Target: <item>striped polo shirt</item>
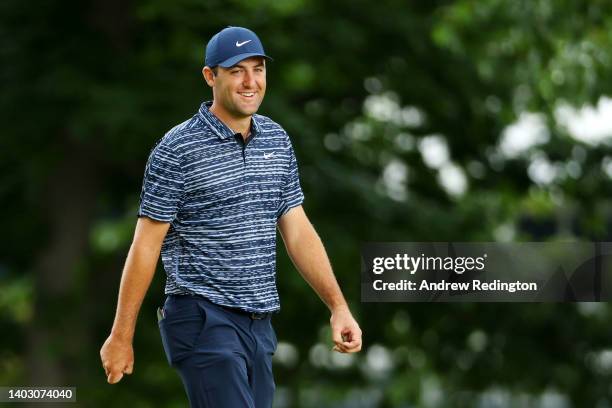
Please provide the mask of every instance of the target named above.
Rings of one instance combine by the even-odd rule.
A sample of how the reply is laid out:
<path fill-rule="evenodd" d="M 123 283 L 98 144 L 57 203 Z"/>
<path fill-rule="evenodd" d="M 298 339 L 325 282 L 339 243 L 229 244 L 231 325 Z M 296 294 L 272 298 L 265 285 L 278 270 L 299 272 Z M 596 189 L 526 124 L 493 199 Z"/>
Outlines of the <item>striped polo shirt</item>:
<path fill-rule="evenodd" d="M 172 129 L 154 146 L 147 161 L 138 211 L 138 215 L 171 224 L 163 242 L 161 256 L 166 275 L 165 294 L 199 294 L 217 304 L 253 312 L 276 312 L 281 308 L 276 285 L 276 227 L 278 219 L 290 209 L 301 204 L 304 198 L 299 182 L 297 162 L 289 137 L 282 127 L 267 117 L 256 114 L 252 116 L 250 136 L 246 143 L 210 111 L 211 101 L 202 104 L 196 115 Z"/>

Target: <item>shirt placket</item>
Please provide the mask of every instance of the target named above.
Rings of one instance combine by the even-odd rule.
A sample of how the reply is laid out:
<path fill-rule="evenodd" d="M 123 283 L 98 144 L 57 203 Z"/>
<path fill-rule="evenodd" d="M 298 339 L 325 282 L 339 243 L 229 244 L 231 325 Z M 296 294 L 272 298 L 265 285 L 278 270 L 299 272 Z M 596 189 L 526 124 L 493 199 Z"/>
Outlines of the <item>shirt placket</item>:
<path fill-rule="evenodd" d="M 241 153 L 242 159 L 242 178 L 245 185 L 244 185 L 247 190 L 252 183 L 252 175 L 250 171 L 253 163 L 252 163 L 255 158 L 253 155 L 254 135 L 247 139 L 246 143 L 240 134 L 236 134 L 235 137 Z"/>

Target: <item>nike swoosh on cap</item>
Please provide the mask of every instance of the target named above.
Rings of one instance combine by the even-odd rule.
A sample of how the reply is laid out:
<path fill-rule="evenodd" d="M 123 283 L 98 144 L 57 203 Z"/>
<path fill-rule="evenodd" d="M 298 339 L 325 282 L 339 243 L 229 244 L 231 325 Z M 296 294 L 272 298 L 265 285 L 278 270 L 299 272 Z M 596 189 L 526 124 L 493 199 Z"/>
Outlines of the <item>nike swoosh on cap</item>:
<path fill-rule="evenodd" d="M 236 47 L 240 47 L 247 43 L 251 41 L 252 40 L 246 40 L 246 41 L 239 43 L 241 42 L 236 41 Z"/>

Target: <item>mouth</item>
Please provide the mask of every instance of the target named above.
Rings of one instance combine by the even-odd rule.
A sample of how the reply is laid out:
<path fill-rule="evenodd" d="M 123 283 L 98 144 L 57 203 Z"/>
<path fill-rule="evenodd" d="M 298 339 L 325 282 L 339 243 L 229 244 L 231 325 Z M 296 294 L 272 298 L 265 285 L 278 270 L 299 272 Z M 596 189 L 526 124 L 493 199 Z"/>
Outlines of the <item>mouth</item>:
<path fill-rule="evenodd" d="M 238 94 L 242 96 L 244 98 L 248 100 L 253 100 L 256 94 L 255 92 L 238 92 Z"/>

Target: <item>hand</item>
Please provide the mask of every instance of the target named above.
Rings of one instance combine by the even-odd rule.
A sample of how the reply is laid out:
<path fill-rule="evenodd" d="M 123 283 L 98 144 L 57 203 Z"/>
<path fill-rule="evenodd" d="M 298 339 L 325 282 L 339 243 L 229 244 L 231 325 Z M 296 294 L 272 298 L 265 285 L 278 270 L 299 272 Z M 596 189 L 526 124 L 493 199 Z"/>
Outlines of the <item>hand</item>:
<path fill-rule="evenodd" d="M 114 384 L 120 381 L 124 374 L 132 374 L 134 362 L 134 355 L 131 341 L 126 341 L 119 339 L 111 334 L 104 343 L 100 351 L 100 355 L 107 378 L 107 382 L 110 384 Z"/>
<path fill-rule="evenodd" d="M 362 332 L 347 306 L 343 306 L 332 311 L 332 315 L 330 321 L 332 332 L 332 338 L 335 344 L 332 350 L 342 353 L 354 353 L 361 350 L 362 342 Z"/>

